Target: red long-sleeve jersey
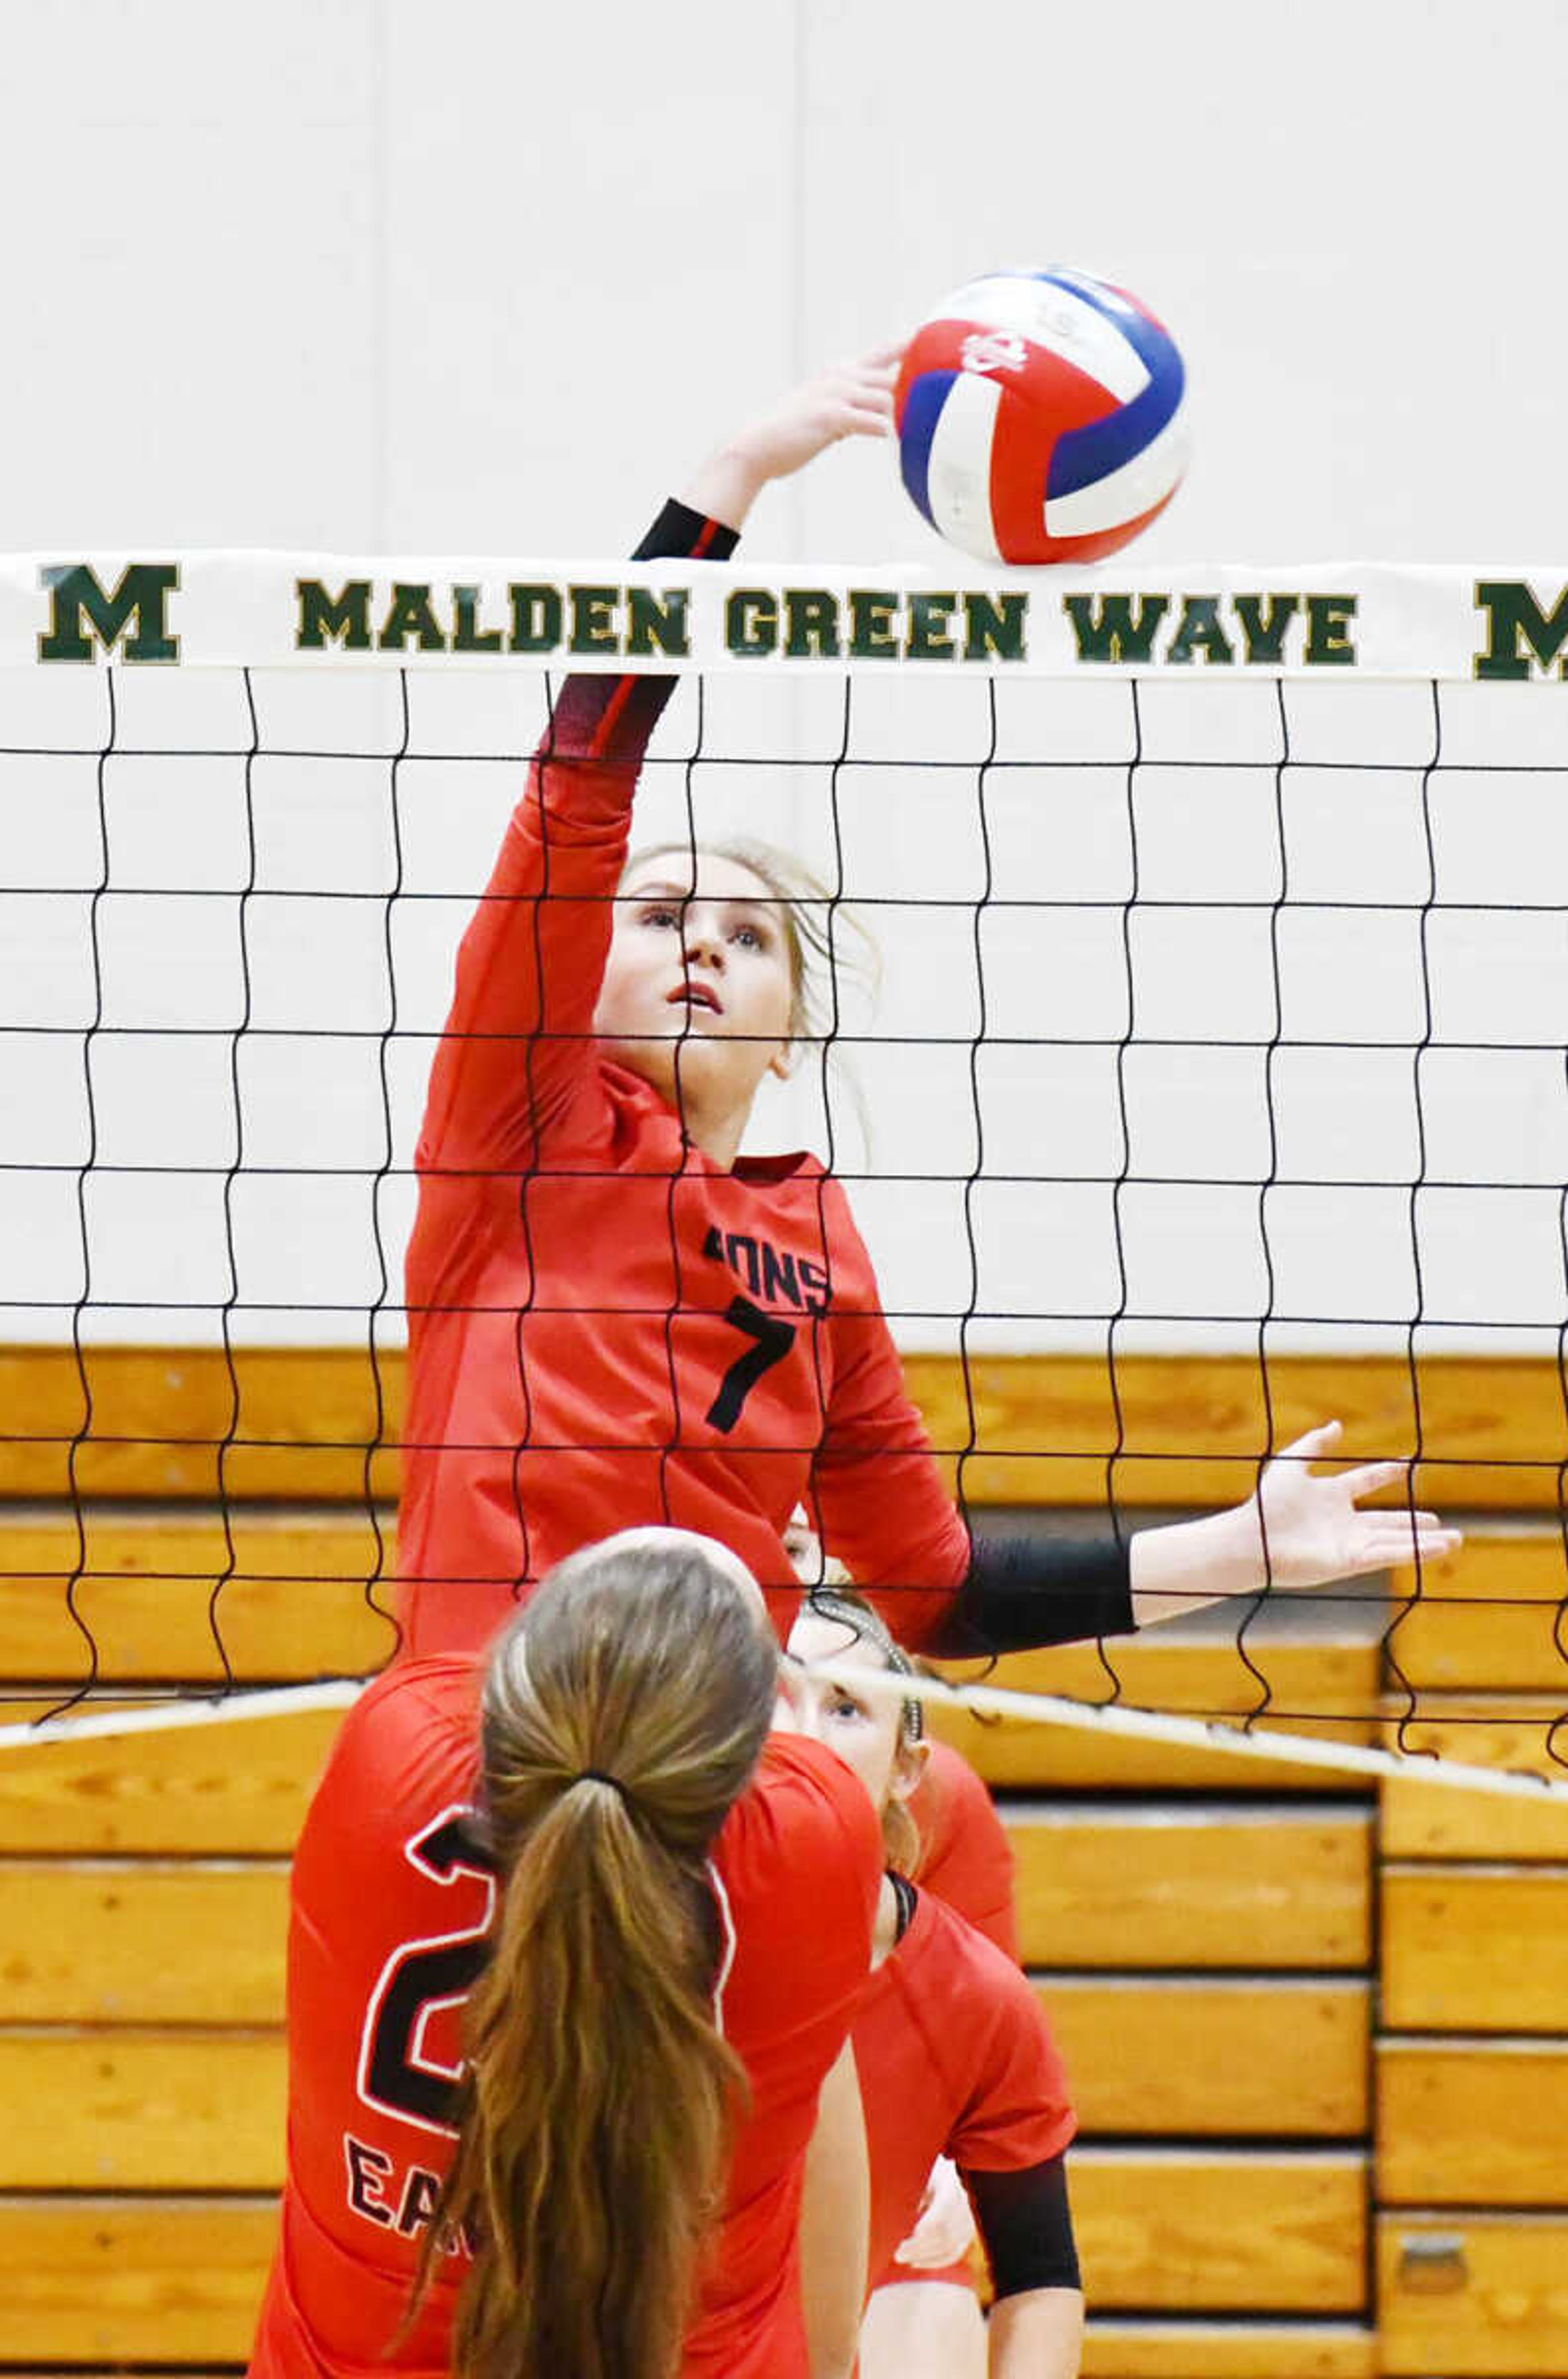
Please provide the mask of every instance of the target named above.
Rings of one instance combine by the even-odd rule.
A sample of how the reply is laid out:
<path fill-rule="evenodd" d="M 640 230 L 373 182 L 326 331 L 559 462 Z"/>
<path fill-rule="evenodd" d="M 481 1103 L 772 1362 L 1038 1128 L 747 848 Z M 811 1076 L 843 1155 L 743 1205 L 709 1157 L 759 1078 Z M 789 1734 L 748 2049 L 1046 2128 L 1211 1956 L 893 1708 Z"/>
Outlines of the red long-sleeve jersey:
<path fill-rule="evenodd" d="M 718 1165 L 684 1139 L 679 1115 L 650 1084 L 601 1055 L 592 1033 L 650 708 L 638 682 L 571 682 L 459 954 L 455 996 L 434 1067 L 417 1158 L 420 1200 L 406 1263 L 411 1374 L 399 1547 L 402 1617 L 413 1653 L 482 1645 L 534 1580 L 582 1544 L 632 1525 L 660 1523 L 699 1530 L 730 1543 L 767 1591 L 783 1634 L 800 1598 L 781 1536 L 797 1503 L 911 1643 L 920 1644 L 947 1612 L 970 1562 L 969 1538 L 939 1476 L 885 1322 L 873 1267 L 839 1183 L 805 1153 Z"/>
<path fill-rule="evenodd" d="M 876 2281 L 951 2277 L 893 2264 L 894 2251 L 913 2227 L 933 2163 L 945 2154 L 964 2172 L 1023 2171 L 1060 2155 L 1077 2130 L 1066 2073 L 1034 1993 L 1017 1965 L 932 1891 L 922 1890 L 902 1940 L 876 1971 L 855 2021 L 852 2035 L 865 2113 L 871 2168 L 871 2272 Z"/>
<path fill-rule="evenodd" d="M 459 2010 L 477 1970 L 496 1889 L 492 1867 L 467 1824 L 477 1772 L 478 1666 L 468 1657 L 400 1662 L 372 1686 L 346 1721 L 300 1837 L 290 1891 L 288 2166 L 280 2239 L 250 2368 L 251 2379 L 439 2379 L 446 2373 L 462 2251 L 450 2253 L 414 2326 L 399 2339 L 420 2245 L 451 2157 L 450 2089 L 460 2069 Z M 681 2368 L 681 2379 L 806 2379 L 796 2238 L 803 2164 L 822 2081 L 842 2047 L 867 1975 L 882 1858 L 879 1826 L 864 1788 L 836 1755 L 801 1736 L 770 1737 L 756 1776 L 723 1827 L 712 1859 L 727 1943 L 716 2010 L 748 2074 L 752 2099 L 734 2144 L 722 2220 Z"/>
<path fill-rule="evenodd" d="M 940 1740 L 932 1741 L 926 1770 L 909 1805 L 921 1837 L 922 1855 L 913 1875 L 923 1892 L 934 1891 L 1016 1964 L 1019 1951 L 1015 1890 L 1016 1859 L 1006 1829 L 984 1782 L 962 1755 Z"/>

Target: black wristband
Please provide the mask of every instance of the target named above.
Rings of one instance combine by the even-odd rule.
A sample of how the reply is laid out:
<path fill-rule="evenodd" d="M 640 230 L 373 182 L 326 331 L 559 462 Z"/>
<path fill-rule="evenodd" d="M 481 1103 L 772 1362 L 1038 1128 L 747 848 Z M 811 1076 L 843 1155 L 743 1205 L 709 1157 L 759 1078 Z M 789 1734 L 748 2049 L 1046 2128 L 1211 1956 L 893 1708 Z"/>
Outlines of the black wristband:
<path fill-rule="evenodd" d="M 739 532 L 728 525 L 713 520 L 675 499 L 669 499 L 632 555 L 637 561 L 679 556 L 716 561 L 729 560 L 739 542 Z"/>
<path fill-rule="evenodd" d="M 1041 2288 L 1078 2288 L 1082 2285 L 1068 2199 L 1065 2152 L 1041 2165 L 1019 2171 L 998 2172 L 960 2169 L 988 2261 L 996 2300 Z"/>
<path fill-rule="evenodd" d="M 629 678 L 578 673 L 568 678 L 560 691 L 544 748 L 544 757 L 560 761 L 585 757 L 637 766 L 677 682 L 673 677 L 641 674 Z M 738 533 L 671 498 L 635 549 L 633 559 L 687 558 L 707 562 L 728 560 L 738 543 Z"/>
<path fill-rule="evenodd" d="M 974 1658 L 1134 1632 L 1128 1549 L 1113 1540 L 1013 1540 L 976 1535 L 972 1541 L 971 1569 L 939 1633 L 921 1648 L 939 1658 Z"/>

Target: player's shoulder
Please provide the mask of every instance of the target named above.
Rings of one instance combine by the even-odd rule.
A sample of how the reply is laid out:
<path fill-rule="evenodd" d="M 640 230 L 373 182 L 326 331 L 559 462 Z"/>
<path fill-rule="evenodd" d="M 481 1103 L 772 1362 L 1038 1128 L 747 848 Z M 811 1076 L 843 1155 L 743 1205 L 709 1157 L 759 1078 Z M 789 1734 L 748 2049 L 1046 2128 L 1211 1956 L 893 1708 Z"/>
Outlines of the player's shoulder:
<path fill-rule="evenodd" d="M 902 1963 L 905 1981 L 922 1992 L 939 1989 L 950 2000 L 960 2000 L 1010 2024 L 1025 2023 L 1032 2029 L 1044 2025 L 1037 1996 L 1022 1971 L 997 1945 L 935 1891 L 921 1889 L 914 1914 L 895 1955 Z"/>
<path fill-rule="evenodd" d="M 311 1815 L 347 1798 L 371 1820 L 380 1817 L 396 1823 L 401 1812 L 439 1799 L 461 1797 L 472 1782 L 477 1766 L 479 1699 L 485 1663 L 474 1655 L 451 1653 L 395 1661 L 375 1679 L 348 1713 L 332 1748 Z"/>
<path fill-rule="evenodd" d="M 783 1892 L 797 1884 L 809 1890 L 808 1878 L 816 1875 L 819 1890 L 829 1888 L 831 1866 L 842 1866 L 858 1896 L 874 1899 L 884 1858 L 880 1822 L 863 1783 L 830 1748 L 798 1733 L 770 1733 L 753 1781 L 729 1815 L 717 1845 L 718 1863 L 732 1889 Z"/>

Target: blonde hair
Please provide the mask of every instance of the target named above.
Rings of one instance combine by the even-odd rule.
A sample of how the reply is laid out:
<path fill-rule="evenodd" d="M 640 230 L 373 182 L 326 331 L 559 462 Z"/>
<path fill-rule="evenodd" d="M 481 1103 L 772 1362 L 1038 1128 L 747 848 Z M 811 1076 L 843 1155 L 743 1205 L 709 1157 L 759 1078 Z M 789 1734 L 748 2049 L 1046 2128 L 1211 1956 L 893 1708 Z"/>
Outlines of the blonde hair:
<path fill-rule="evenodd" d="M 745 2088 L 743 2069 L 718 2032 L 713 1999 L 723 1945 L 706 1864 L 718 1830 L 752 1774 L 771 1721 L 778 1648 L 726 1570 L 694 1539 L 589 1548 L 556 1568 L 495 1649 L 486 1680 L 482 1721 L 484 1809 L 501 1882 L 489 1960 L 465 2007 L 466 2066 L 456 2155 L 422 2254 L 416 2301 L 454 2229 L 475 2251 L 455 2318 L 452 2367 L 460 2379 L 663 2379 L 677 2372 L 694 2299 L 701 2249 L 721 2209 L 730 2132 Z"/>
<path fill-rule="evenodd" d="M 894 1673 L 913 1675 L 915 1667 L 873 1604 L 844 1582 L 850 1574 L 830 1559 L 824 1563 L 825 1573 L 838 1572 L 809 1590 L 806 1607 L 811 1615 L 846 1628 L 854 1639 L 870 1645 L 882 1654 L 884 1667 Z M 912 1878 L 922 1864 L 923 1845 L 917 1822 L 904 1799 L 889 1796 L 880 1817 L 888 1866 L 899 1874 Z M 897 1755 L 900 1757 L 924 1738 L 923 1714 L 920 1701 L 911 1697 L 898 1705 Z"/>
<path fill-rule="evenodd" d="M 692 863 L 700 856 L 715 857 L 744 869 L 765 885 L 771 901 L 778 904 L 789 958 L 792 996 L 789 1032 L 791 1042 L 830 1040 L 838 1026 L 837 976 L 841 968 L 874 993 L 880 974 L 877 945 L 862 923 L 825 883 L 790 855 L 761 840 L 742 839 L 715 842 L 666 841 L 645 846 L 629 858 L 621 882 L 655 858 L 674 854 Z M 838 947 L 840 928 L 847 934 L 853 953 L 847 958 Z"/>

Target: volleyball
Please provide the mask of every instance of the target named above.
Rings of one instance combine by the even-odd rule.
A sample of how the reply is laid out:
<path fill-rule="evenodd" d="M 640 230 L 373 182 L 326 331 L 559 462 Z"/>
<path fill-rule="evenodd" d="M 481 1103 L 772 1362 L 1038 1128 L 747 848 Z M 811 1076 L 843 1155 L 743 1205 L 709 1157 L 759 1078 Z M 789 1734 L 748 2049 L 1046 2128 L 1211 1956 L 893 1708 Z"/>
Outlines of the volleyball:
<path fill-rule="evenodd" d="M 901 472 L 910 497 L 933 528 L 966 552 L 988 561 L 1021 564 L 1093 561 L 1125 546 L 1159 514 L 1180 483 L 1188 455 L 1186 375 L 1181 355 L 1168 331 L 1135 296 L 1082 272 L 1055 268 L 995 272 L 959 289 L 917 330 L 905 353 L 895 395 Z"/>

